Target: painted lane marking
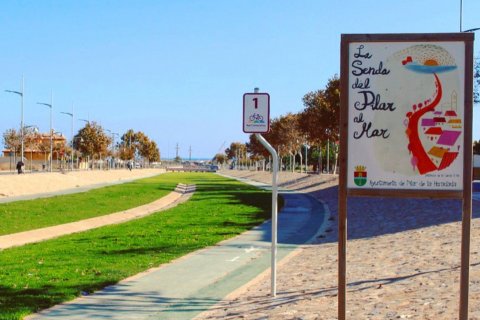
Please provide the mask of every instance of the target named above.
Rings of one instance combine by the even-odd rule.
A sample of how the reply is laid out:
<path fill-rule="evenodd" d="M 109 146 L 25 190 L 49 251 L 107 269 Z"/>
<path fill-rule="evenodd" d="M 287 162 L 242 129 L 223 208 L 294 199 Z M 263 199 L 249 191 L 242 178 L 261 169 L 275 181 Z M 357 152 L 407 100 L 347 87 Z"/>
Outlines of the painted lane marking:
<path fill-rule="evenodd" d="M 258 249 L 252 246 L 249 247 L 251 248 L 245 249 L 243 250 L 247 253 L 253 252 L 254 251 Z"/>
<path fill-rule="evenodd" d="M 241 257 L 237 256 L 229 260 L 225 260 L 228 262 L 234 262 L 240 258 Z"/>

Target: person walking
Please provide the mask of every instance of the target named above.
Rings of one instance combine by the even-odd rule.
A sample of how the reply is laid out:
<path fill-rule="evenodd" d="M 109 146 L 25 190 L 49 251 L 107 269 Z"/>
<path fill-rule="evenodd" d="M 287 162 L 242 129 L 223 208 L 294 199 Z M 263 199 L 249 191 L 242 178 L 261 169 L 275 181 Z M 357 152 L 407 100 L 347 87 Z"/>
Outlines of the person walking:
<path fill-rule="evenodd" d="M 16 168 L 18 172 L 18 174 L 19 174 L 23 173 L 23 169 L 24 165 L 23 160 L 22 162 L 21 160 L 17 162 Z"/>

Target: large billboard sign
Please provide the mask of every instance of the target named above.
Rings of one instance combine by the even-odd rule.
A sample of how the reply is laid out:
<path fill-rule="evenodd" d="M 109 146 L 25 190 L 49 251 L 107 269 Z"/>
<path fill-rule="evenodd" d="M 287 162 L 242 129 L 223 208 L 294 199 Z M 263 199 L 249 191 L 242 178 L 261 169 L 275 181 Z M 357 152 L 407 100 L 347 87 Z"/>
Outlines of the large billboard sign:
<path fill-rule="evenodd" d="M 339 251 L 338 320 L 346 320 L 346 260 L 347 238 L 347 200 L 349 196 L 369 196 L 405 198 L 409 197 L 462 199 L 462 229 L 459 320 L 468 320 L 470 234 L 472 195 L 472 135 L 473 47 L 474 35 L 470 33 L 449 33 L 445 34 L 354 34 L 342 35 L 341 50 L 341 93 L 339 202 L 338 207 Z"/>
<path fill-rule="evenodd" d="M 466 123 L 465 100 L 465 86 L 466 50 L 464 41 L 431 40 L 414 41 L 398 39 L 388 39 L 384 41 L 349 41 L 348 46 L 348 61 L 343 61 L 348 67 L 348 134 L 347 188 L 352 189 L 400 189 L 461 191 L 463 187 L 464 157 L 465 146 Z"/>

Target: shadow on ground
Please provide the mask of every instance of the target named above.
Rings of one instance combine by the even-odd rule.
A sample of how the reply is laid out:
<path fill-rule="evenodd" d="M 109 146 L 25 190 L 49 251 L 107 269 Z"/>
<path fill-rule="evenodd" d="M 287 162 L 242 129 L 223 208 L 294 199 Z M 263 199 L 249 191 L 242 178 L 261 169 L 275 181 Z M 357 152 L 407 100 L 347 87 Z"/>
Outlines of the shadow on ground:
<path fill-rule="evenodd" d="M 368 197 L 351 197 L 348 199 L 347 214 L 347 219 L 348 223 L 347 230 L 349 240 L 367 238 L 400 232 L 410 230 L 419 229 L 442 224 L 461 221 L 462 219 L 462 200 L 430 199 L 421 199 L 405 198 L 401 199 Z M 316 198 L 323 200 L 328 206 L 334 221 L 332 228 L 333 233 L 337 233 L 338 209 L 338 186 L 332 187 L 309 193 Z M 472 218 L 480 218 L 480 203 L 477 201 L 473 201 Z M 337 236 L 328 238 L 337 242 Z"/>

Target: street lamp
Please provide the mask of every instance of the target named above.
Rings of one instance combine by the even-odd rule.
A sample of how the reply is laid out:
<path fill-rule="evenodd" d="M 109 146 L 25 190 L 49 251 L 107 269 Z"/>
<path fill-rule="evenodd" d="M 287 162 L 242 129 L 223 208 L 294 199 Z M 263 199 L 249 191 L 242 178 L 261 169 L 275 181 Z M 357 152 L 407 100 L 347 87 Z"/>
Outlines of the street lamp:
<path fill-rule="evenodd" d="M 71 169 L 73 172 L 73 151 L 74 145 L 73 147 L 74 141 L 73 143 L 74 133 L 73 135 L 74 129 L 74 122 L 73 105 L 72 107 L 72 113 L 66 112 L 59 112 L 66 115 L 67 115 L 71 117 L 71 145 L 72 149 L 71 154 Z"/>
<path fill-rule="evenodd" d="M 30 150 L 30 171 L 33 172 L 33 151 L 32 144 L 29 144 Z M 39 128 L 35 125 L 28 125 L 23 127 L 23 131 L 24 133 L 26 128 L 27 129 L 33 128 L 33 133 L 35 134 L 39 132 Z"/>
<path fill-rule="evenodd" d="M 46 106 L 50 108 L 50 156 L 49 167 L 49 171 L 52 172 L 53 144 L 53 126 L 52 128 L 53 122 L 53 114 L 52 116 L 53 108 L 53 90 L 51 93 L 51 99 L 50 104 L 46 103 L 37 102 L 37 104 Z"/>
<path fill-rule="evenodd" d="M 90 121 L 85 119 L 77 119 L 78 121 L 82 121 L 88 124 L 90 124 Z"/>
<path fill-rule="evenodd" d="M 469 29 L 462 32 L 474 32 L 480 30 L 480 28 L 471 28 L 473 29 Z"/>
<path fill-rule="evenodd" d="M 24 123 L 23 125 L 24 119 L 24 78 L 22 74 L 22 87 L 21 91 L 7 90 L 4 91 L 7 92 L 17 94 L 21 97 L 21 122 L 20 127 L 21 145 L 21 161 L 23 161 L 24 151 L 24 138 L 23 129 Z"/>
<path fill-rule="evenodd" d="M 119 136 L 119 133 L 114 132 L 110 131 L 112 130 L 106 129 L 106 131 L 110 132 L 112 136 L 112 157 L 111 168 L 113 167 L 113 163 L 115 148 L 115 135 Z"/>
<path fill-rule="evenodd" d="M 310 147 L 307 142 L 304 143 L 305 151 L 305 173 L 308 173 L 308 148 Z"/>
<path fill-rule="evenodd" d="M 58 135 L 63 138 L 63 134 L 62 132 L 53 130 L 52 132 L 53 136 L 57 135 L 58 137 Z M 59 164 L 58 166 L 59 162 L 59 151 L 57 150 L 53 151 L 57 153 L 57 170 L 59 166 Z M 52 154 L 52 161 L 53 159 L 53 152 Z"/>

